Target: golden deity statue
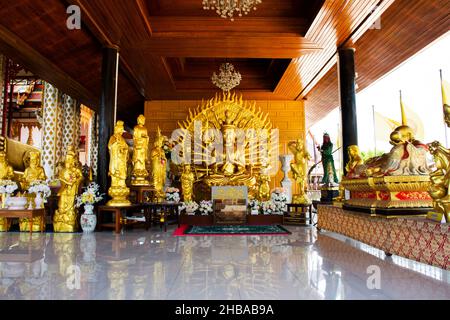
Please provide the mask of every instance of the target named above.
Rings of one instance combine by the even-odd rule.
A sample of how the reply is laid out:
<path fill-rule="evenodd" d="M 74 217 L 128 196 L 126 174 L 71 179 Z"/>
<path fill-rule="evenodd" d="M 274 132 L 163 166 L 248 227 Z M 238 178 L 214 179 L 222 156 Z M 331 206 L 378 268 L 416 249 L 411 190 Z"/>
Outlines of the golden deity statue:
<path fill-rule="evenodd" d="M 346 165 L 345 170 L 346 168 L 346 177 L 348 178 L 352 178 L 354 177 L 356 173 L 356 169 L 360 166 L 364 164 L 361 153 L 358 146 L 356 145 L 350 145 L 347 150 L 349 158 L 349 162 Z"/>
<path fill-rule="evenodd" d="M 267 173 L 267 169 L 262 169 L 259 178 L 258 182 L 259 186 L 258 187 L 258 191 L 257 200 L 261 201 L 262 202 L 269 201 L 270 199 L 270 182 L 271 178 L 270 177 Z"/>
<path fill-rule="evenodd" d="M 78 222 L 77 211 L 75 207 L 75 199 L 78 193 L 80 184 L 82 182 L 83 178 L 82 172 L 78 166 L 78 154 L 74 152 L 71 148 L 67 153 L 65 160 L 65 166 L 59 173 L 59 179 L 61 182 L 61 187 L 58 194 L 59 198 L 58 204 L 58 208 L 55 212 L 53 219 L 54 232 L 76 232 L 78 229 Z"/>
<path fill-rule="evenodd" d="M 109 206 L 128 206 L 132 204 L 128 199 L 131 190 L 126 186 L 127 172 L 127 166 L 129 158 L 129 148 L 123 136 L 124 128 L 124 121 L 117 121 L 114 129 L 114 133 L 109 140 L 108 147 L 110 156 L 109 173 L 108 173 L 111 178 L 111 186 L 108 191 L 108 195 L 112 198 L 107 204 Z"/>
<path fill-rule="evenodd" d="M 14 177 L 14 172 L 13 168 L 9 163 L 7 159 L 6 154 L 5 152 L 0 152 L 0 180 L 12 180 Z"/>
<path fill-rule="evenodd" d="M 163 150 L 164 138 L 158 126 L 157 133 L 154 144 L 150 154 L 151 163 L 151 167 L 152 171 L 151 174 L 153 186 L 155 190 L 155 197 L 158 202 L 165 200 L 165 193 L 164 189 L 166 177 L 166 169 L 167 161 L 164 149 Z"/>
<path fill-rule="evenodd" d="M 311 158 L 307 150 L 305 149 L 304 142 L 301 138 L 296 141 L 292 141 L 288 143 L 288 147 L 294 156 L 294 163 L 291 164 L 291 170 L 293 174 L 294 179 L 298 186 L 299 193 L 294 195 L 292 202 L 295 204 L 308 204 L 311 202 L 306 193 L 307 188 L 306 184 L 307 174 L 307 166 L 308 162 Z"/>
<path fill-rule="evenodd" d="M 30 159 L 29 166 L 25 170 L 24 174 L 20 182 L 23 190 L 27 190 L 32 182 L 39 181 L 46 181 L 47 179 L 44 169 L 40 164 L 40 152 L 30 152 Z M 33 219 L 33 232 L 37 232 L 42 231 L 40 226 L 44 225 L 41 217 L 37 217 Z M 19 219 L 20 231 L 25 232 L 29 232 L 29 219 L 25 218 Z"/>
<path fill-rule="evenodd" d="M 6 155 L 4 151 L 0 152 L 0 180 L 12 180 L 14 177 L 14 172 L 13 168 L 9 164 Z M 5 232 L 9 230 L 10 222 L 5 218 L 0 218 L 0 232 Z"/>
<path fill-rule="evenodd" d="M 242 97 L 230 92 L 224 92 L 212 99 L 205 101 L 194 110 L 190 110 L 188 118 L 179 125 L 183 132 L 179 145 L 183 148 L 185 143 L 183 141 L 192 139 L 201 129 L 200 141 L 195 142 L 194 148 L 190 150 L 180 150 L 184 154 L 189 151 L 192 159 L 200 160 L 192 164 L 198 186 L 205 197 L 212 186 L 248 186 L 249 195 L 254 198 L 258 197 L 258 183 L 262 168 L 269 163 L 269 157 L 272 161 L 278 145 L 275 141 L 274 131 L 272 131 L 272 124 L 266 113 L 257 108 L 255 103 L 244 101 Z M 201 123 L 201 128 L 196 126 Z"/>
<path fill-rule="evenodd" d="M 132 159 L 132 163 L 133 167 L 132 172 L 132 177 L 131 184 L 134 186 L 146 186 L 150 185 L 148 178 L 149 174 L 148 170 L 146 169 L 146 165 L 148 157 L 148 152 L 149 138 L 147 130 L 145 126 L 146 118 L 142 115 L 140 115 L 137 120 L 137 124 L 134 128 L 133 140 L 134 142 L 134 147 Z"/>
<path fill-rule="evenodd" d="M 193 196 L 193 189 L 195 180 L 195 176 L 193 172 L 192 173 L 191 168 L 189 164 L 185 164 L 183 167 L 183 172 L 181 176 L 182 193 L 184 202 L 192 202 L 194 197 Z"/>

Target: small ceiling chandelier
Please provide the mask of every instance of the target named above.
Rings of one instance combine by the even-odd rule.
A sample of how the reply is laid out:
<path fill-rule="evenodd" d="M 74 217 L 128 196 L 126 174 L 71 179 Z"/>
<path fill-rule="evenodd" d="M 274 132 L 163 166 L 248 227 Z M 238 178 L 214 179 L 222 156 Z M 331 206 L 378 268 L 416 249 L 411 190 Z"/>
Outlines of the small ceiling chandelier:
<path fill-rule="evenodd" d="M 240 72 L 235 71 L 234 66 L 230 63 L 225 63 L 220 66 L 220 72 L 218 76 L 214 71 L 211 79 L 213 84 L 224 91 L 228 92 L 239 85 L 242 79 Z"/>
<path fill-rule="evenodd" d="M 246 15 L 252 10 L 257 10 L 257 5 L 262 3 L 262 0 L 203 0 L 202 2 L 204 10 L 215 10 L 218 15 L 223 18 L 230 18 L 231 21 L 234 21 L 234 13 L 237 12 L 239 17 Z"/>

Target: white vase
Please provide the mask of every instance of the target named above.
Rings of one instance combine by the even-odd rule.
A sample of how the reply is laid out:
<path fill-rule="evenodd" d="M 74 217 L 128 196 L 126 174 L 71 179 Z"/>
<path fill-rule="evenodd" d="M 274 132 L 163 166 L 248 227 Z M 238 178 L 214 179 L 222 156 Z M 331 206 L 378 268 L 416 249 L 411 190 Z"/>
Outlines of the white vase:
<path fill-rule="evenodd" d="M 35 208 L 38 209 L 44 208 L 43 207 L 44 200 L 41 193 L 39 192 L 36 193 L 35 202 Z"/>
<path fill-rule="evenodd" d="M 97 219 L 96 215 L 93 212 L 94 206 L 90 204 L 86 204 L 84 207 L 84 214 L 81 215 L 80 222 L 83 232 L 88 233 L 90 233 L 94 231 L 96 227 Z"/>

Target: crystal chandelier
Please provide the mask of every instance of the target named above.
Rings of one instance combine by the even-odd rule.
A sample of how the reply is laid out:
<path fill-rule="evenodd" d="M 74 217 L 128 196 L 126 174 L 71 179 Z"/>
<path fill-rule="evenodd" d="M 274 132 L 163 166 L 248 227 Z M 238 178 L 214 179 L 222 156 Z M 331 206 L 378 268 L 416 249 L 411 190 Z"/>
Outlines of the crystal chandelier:
<path fill-rule="evenodd" d="M 234 12 L 236 11 L 241 18 L 243 14 L 247 15 L 252 9 L 257 11 L 257 5 L 262 3 L 262 0 L 203 0 L 202 2 L 204 10 L 215 10 L 218 15 L 223 18 L 229 18 L 234 22 Z"/>
<path fill-rule="evenodd" d="M 222 90 L 227 92 L 239 85 L 242 79 L 240 72 L 235 71 L 234 66 L 230 63 L 225 63 L 220 66 L 220 72 L 218 76 L 214 71 L 211 79 L 213 84 Z"/>

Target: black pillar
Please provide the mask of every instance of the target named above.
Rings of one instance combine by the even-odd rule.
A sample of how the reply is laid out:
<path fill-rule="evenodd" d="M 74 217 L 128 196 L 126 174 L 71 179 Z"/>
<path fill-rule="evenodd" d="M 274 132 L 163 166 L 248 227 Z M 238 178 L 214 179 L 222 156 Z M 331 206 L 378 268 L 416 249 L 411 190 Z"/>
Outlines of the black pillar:
<path fill-rule="evenodd" d="M 109 139 L 113 133 L 115 120 L 117 97 L 117 85 L 118 77 L 117 73 L 118 67 L 118 48 L 104 48 L 103 51 L 102 78 L 102 88 L 99 112 L 99 126 L 98 149 L 98 154 L 97 181 L 100 186 L 100 192 L 106 194 L 110 184 L 108 177 L 109 161 L 109 156 L 108 145 Z"/>
<path fill-rule="evenodd" d="M 355 63 L 355 50 L 352 48 L 343 48 L 338 50 L 339 54 L 338 63 L 340 99 L 342 123 L 342 136 L 344 161 L 343 166 L 345 167 L 349 160 L 347 149 L 352 145 L 358 145 L 357 119 L 356 108 L 356 86 Z"/>

